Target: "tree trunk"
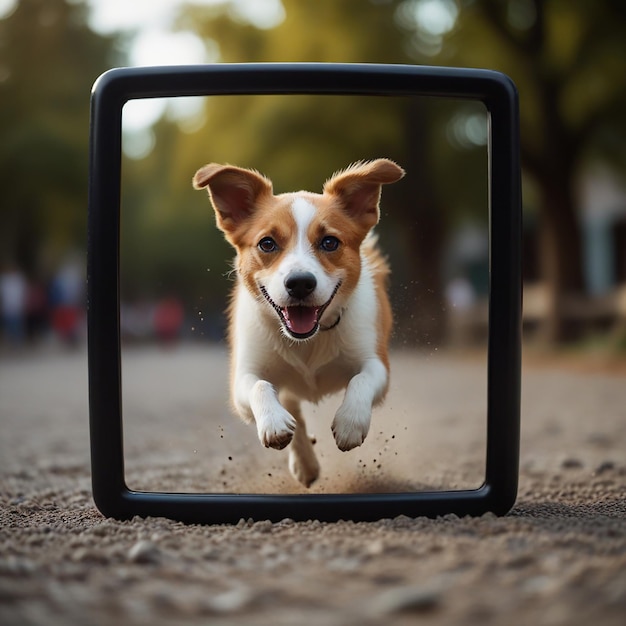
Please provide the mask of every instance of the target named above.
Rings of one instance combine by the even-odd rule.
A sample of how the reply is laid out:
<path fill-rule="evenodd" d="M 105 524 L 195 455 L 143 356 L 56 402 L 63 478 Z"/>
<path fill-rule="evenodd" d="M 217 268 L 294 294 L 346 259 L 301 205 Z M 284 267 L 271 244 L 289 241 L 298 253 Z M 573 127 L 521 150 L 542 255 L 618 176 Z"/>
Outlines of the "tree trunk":
<path fill-rule="evenodd" d="M 408 308 L 415 341 L 419 347 L 440 346 L 445 337 L 446 325 L 446 315 L 441 271 L 443 234 L 443 220 L 437 207 L 420 205 L 411 207 L 415 215 L 415 219 L 405 232 L 412 270 L 412 284 L 409 289 L 413 297 L 412 306 Z"/>
<path fill-rule="evenodd" d="M 569 181 L 546 178 L 540 181 L 542 200 L 540 230 L 540 244 L 542 277 L 548 291 L 548 313 L 542 329 L 542 339 L 551 344 L 562 343 L 573 338 L 576 328 L 568 314 L 566 301 L 569 296 L 579 294 L 583 292 L 583 265 L 581 232 L 575 209 Z"/>
<path fill-rule="evenodd" d="M 405 130 L 406 146 L 406 165 L 410 172 L 404 181 L 402 214 L 407 217 L 403 225 L 409 254 L 414 292 L 414 297 L 409 315 L 414 340 L 419 347 L 439 346 L 445 338 L 446 317 L 442 278 L 442 255 L 445 225 L 445 220 L 438 194 L 433 187 L 432 165 L 429 152 L 432 141 L 431 129 L 428 123 L 430 110 L 421 98 L 411 98 L 407 105 Z"/>

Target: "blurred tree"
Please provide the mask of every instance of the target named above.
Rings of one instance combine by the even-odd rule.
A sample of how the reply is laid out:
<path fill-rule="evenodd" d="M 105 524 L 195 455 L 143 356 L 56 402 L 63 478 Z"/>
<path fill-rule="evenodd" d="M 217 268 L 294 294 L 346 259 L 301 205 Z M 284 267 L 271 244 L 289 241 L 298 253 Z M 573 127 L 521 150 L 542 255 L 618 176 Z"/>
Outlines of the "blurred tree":
<path fill-rule="evenodd" d="M 122 164 L 121 229 L 121 296 L 126 301 L 146 300 L 151 301 L 173 293 L 182 299 L 189 311 L 193 307 L 216 316 L 221 310 L 227 294 L 224 276 L 230 269 L 231 249 L 212 225 L 212 215 L 190 183 L 194 170 L 183 171 L 177 157 L 185 153 L 184 145 L 188 138 L 173 121 L 166 118 L 159 121 L 153 130 L 156 143 L 149 157 L 141 159 L 124 158 Z"/>
<path fill-rule="evenodd" d="M 486 159 L 478 159 L 479 165 L 455 173 L 456 184 L 463 179 L 473 191 L 460 200 L 460 184 L 450 185 L 449 169 L 429 158 L 433 145 L 446 144 L 450 152 L 438 151 L 449 167 L 454 150 L 442 133 L 451 112 L 440 104 L 418 99 L 390 98 L 370 99 L 347 97 L 262 97 L 210 98 L 206 105 L 206 123 L 200 132 L 183 140 L 173 158 L 182 178 L 206 161 L 222 160 L 260 169 L 274 181 L 277 192 L 300 188 L 319 190 L 326 176 L 355 160 L 383 156 L 395 159 L 409 171 L 406 180 L 383 193 L 383 206 L 389 208 L 378 230 L 392 242 L 390 255 L 401 249 L 410 257 L 409 266 L 394 272 L 395 285 L 403 299 L 402 313 L 412 320 L 410 342 L 437 343 L 444 331 L 441 249 L 450 206 L 478 206 L 486 217 L 486 186 L 476 185 L 475 180 L 486 179 Z M 239 19 L 228 2 L 218 7 L 187 7 L 180 19 L 180 27 L 196 31 L 213 50 L 217 42 L 222 62 L 266 61 L 297 62 L 363 62 L 396 63 L 410 61 L 396 17 L 396 2 L 349 0 L 338 2 L 327 0 L 283 0 L 285 20 L 270 30 L 261 30 Z"/>
<path fill-rule="evenodd" d="M 3 199 L 0 205 L 0 250 L 3 257 L 15 261 L 32 273 L 40 263 L 55 259 L 68 247 L 84 247 L 86 218 L 89 93 L 95 78 L 109 66 L 114 40 L 96 35 L 86 26 L 84 5 L 63 0 L 21 0 L 13 12 L 0 21 L 0 184 Z"/>
<path fill-rule="evenodd" d="M 436 33 L 436 28 L 424 29 L 424 22 L 408 19 L 402 23 L 412 36 L 414 49 L 430 49 L 431 62 L 498 69 L 511 75 L 520 90 L 522 167 L 533 181 L 538 191 L 542 274 L 550 293 L 550 314 L 545 330 L 548 339 L 555 341 L 567 339 L 570 333 L 563 314 L 563 304 L 567 294 L 583 292 L 583 255 L 575 185 L 581 169 L 591 159 L 605 159 L 623 169 L 626 152 L 626 3 L 620 0 L 409 0 L 405 3 L 406 15 L 417 16 L 427 5 L 453 17 L 454 26 L 444 33 Z"/>

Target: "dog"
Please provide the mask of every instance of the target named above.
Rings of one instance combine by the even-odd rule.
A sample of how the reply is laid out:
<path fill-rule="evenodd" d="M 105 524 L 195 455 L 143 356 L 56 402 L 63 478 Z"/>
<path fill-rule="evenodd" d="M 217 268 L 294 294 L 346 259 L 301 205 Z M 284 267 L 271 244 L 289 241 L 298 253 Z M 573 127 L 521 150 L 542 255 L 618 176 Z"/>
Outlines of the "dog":
<path fill-rule="evenodd" d="M 319 477 L 320 467 L 313 448 L 314 440 L 308 436 L 300 405 L 302 400 L 317 402 L 326 395 L 345 389 L 343 400 L 332 421 L 332 431 L 337 447 L 345 452 L 363 444 L 370 426 L 372 407 L 384 400 L 389 384 L 388 344 L 392 326 L 392 312 L 386 289 L 389 269 L 371 229 L 379 222 L 381 186 L 401 180 L 405 171 L 389 159 L 356 162 L 326 181 L 321 194 L 304 191 L 274 195 L 272 182 L 256 171 L 233 166 L 210 163 L 198 170 L 192 180 L 195 189 L 207 189 L 219 228 L 236 252 L 235 264 L 236 280 L 229 309 L 229 340 L 231 352 L 231 402 L 235 412 L 247 423 L 255 423 L 262 445 L 280 450 L 289 445 L 289 467 L 293 476 L 307 488 Z"/>

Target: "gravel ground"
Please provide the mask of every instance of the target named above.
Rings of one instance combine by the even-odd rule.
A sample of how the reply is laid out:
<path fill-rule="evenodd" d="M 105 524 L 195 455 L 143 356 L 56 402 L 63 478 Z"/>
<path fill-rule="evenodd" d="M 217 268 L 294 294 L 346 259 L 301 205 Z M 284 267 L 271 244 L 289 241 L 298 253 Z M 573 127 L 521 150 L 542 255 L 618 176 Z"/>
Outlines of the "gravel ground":
<path fill-rule="evenodd" d="M 410 624 L 418 618 L 428 624 L 623 624 L 626 609 L 626 378 L 624 366 L 614 369 L 540 361 L 525 365 L 523 377 L 521 474 L 518 503 L 506 517 L 412 519 L 404 516 L 371 523 L 270 522 L 242 520 L 237 525 L 187 526 L 160 517 L 122 522 L 104 518 L 94 507 L 90 494 L 86 354 L 47 351 L 0 356 L 0 625 L 164 624 L 329 624 Z M 225 352 L 219 347 L 186 347 L 167 351 L 149 347 L 126 350 L 123 363 L 124 409 L 127 479 L 132 488 L 185 491 L 302 493 L 286 470 L 286 452 L 262 449 L 253 430 L 230 416 L 225 401 Z M 306 409 L 324 473 L 311 490 L 315 493 L 477 487 L 483 477 L 485 364 L 478 357 L 402 353 L 393 355 L 393 385 L 387 404 L 376 412 L 367 443 L 349 454 L 336 451 L 329 431 L 336 398 Z"/>

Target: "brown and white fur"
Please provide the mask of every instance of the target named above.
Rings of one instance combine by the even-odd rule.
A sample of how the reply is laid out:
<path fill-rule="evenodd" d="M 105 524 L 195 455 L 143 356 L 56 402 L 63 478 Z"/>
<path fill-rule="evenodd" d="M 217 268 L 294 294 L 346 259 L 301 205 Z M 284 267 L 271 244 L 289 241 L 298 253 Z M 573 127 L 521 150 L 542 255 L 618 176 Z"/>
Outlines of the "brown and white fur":
<path fill-rule="evenodd" d="M 327 395 L 345 388 L 344 398 L 332 421 L 332 430 L 338 449 L 346 451 L 361 445 L 369 430 L 372 406 L 383 400 L 389 384 L 388 342 L 393 318 L 386 290 L 388 266 L 376 246 L 376 239 L 370 232 L 378 221 L 381 185 L 396 182 L 405 174 L 401 167 L 386 159 L 355 163 L 327 180 L 322 195 L 304 191 L 274 195 L 271 181 L 255 171 L 229 165 L 207 164 L 192 178 L 195 189 L 207 188 L 218 225 L 237 252 L 235 263 L 237 280 L 231 301 L 229 335 L 231 347 L 231 399 L 235 412 L 246 422 L 256 422 L 259 439 L 267 447 L 282 449 L 290 443 L 289 467 L 294 477 L 307 487 L 319 476 L 319 465 L 300 410 L 300 400 L 316 402 Z"/>

